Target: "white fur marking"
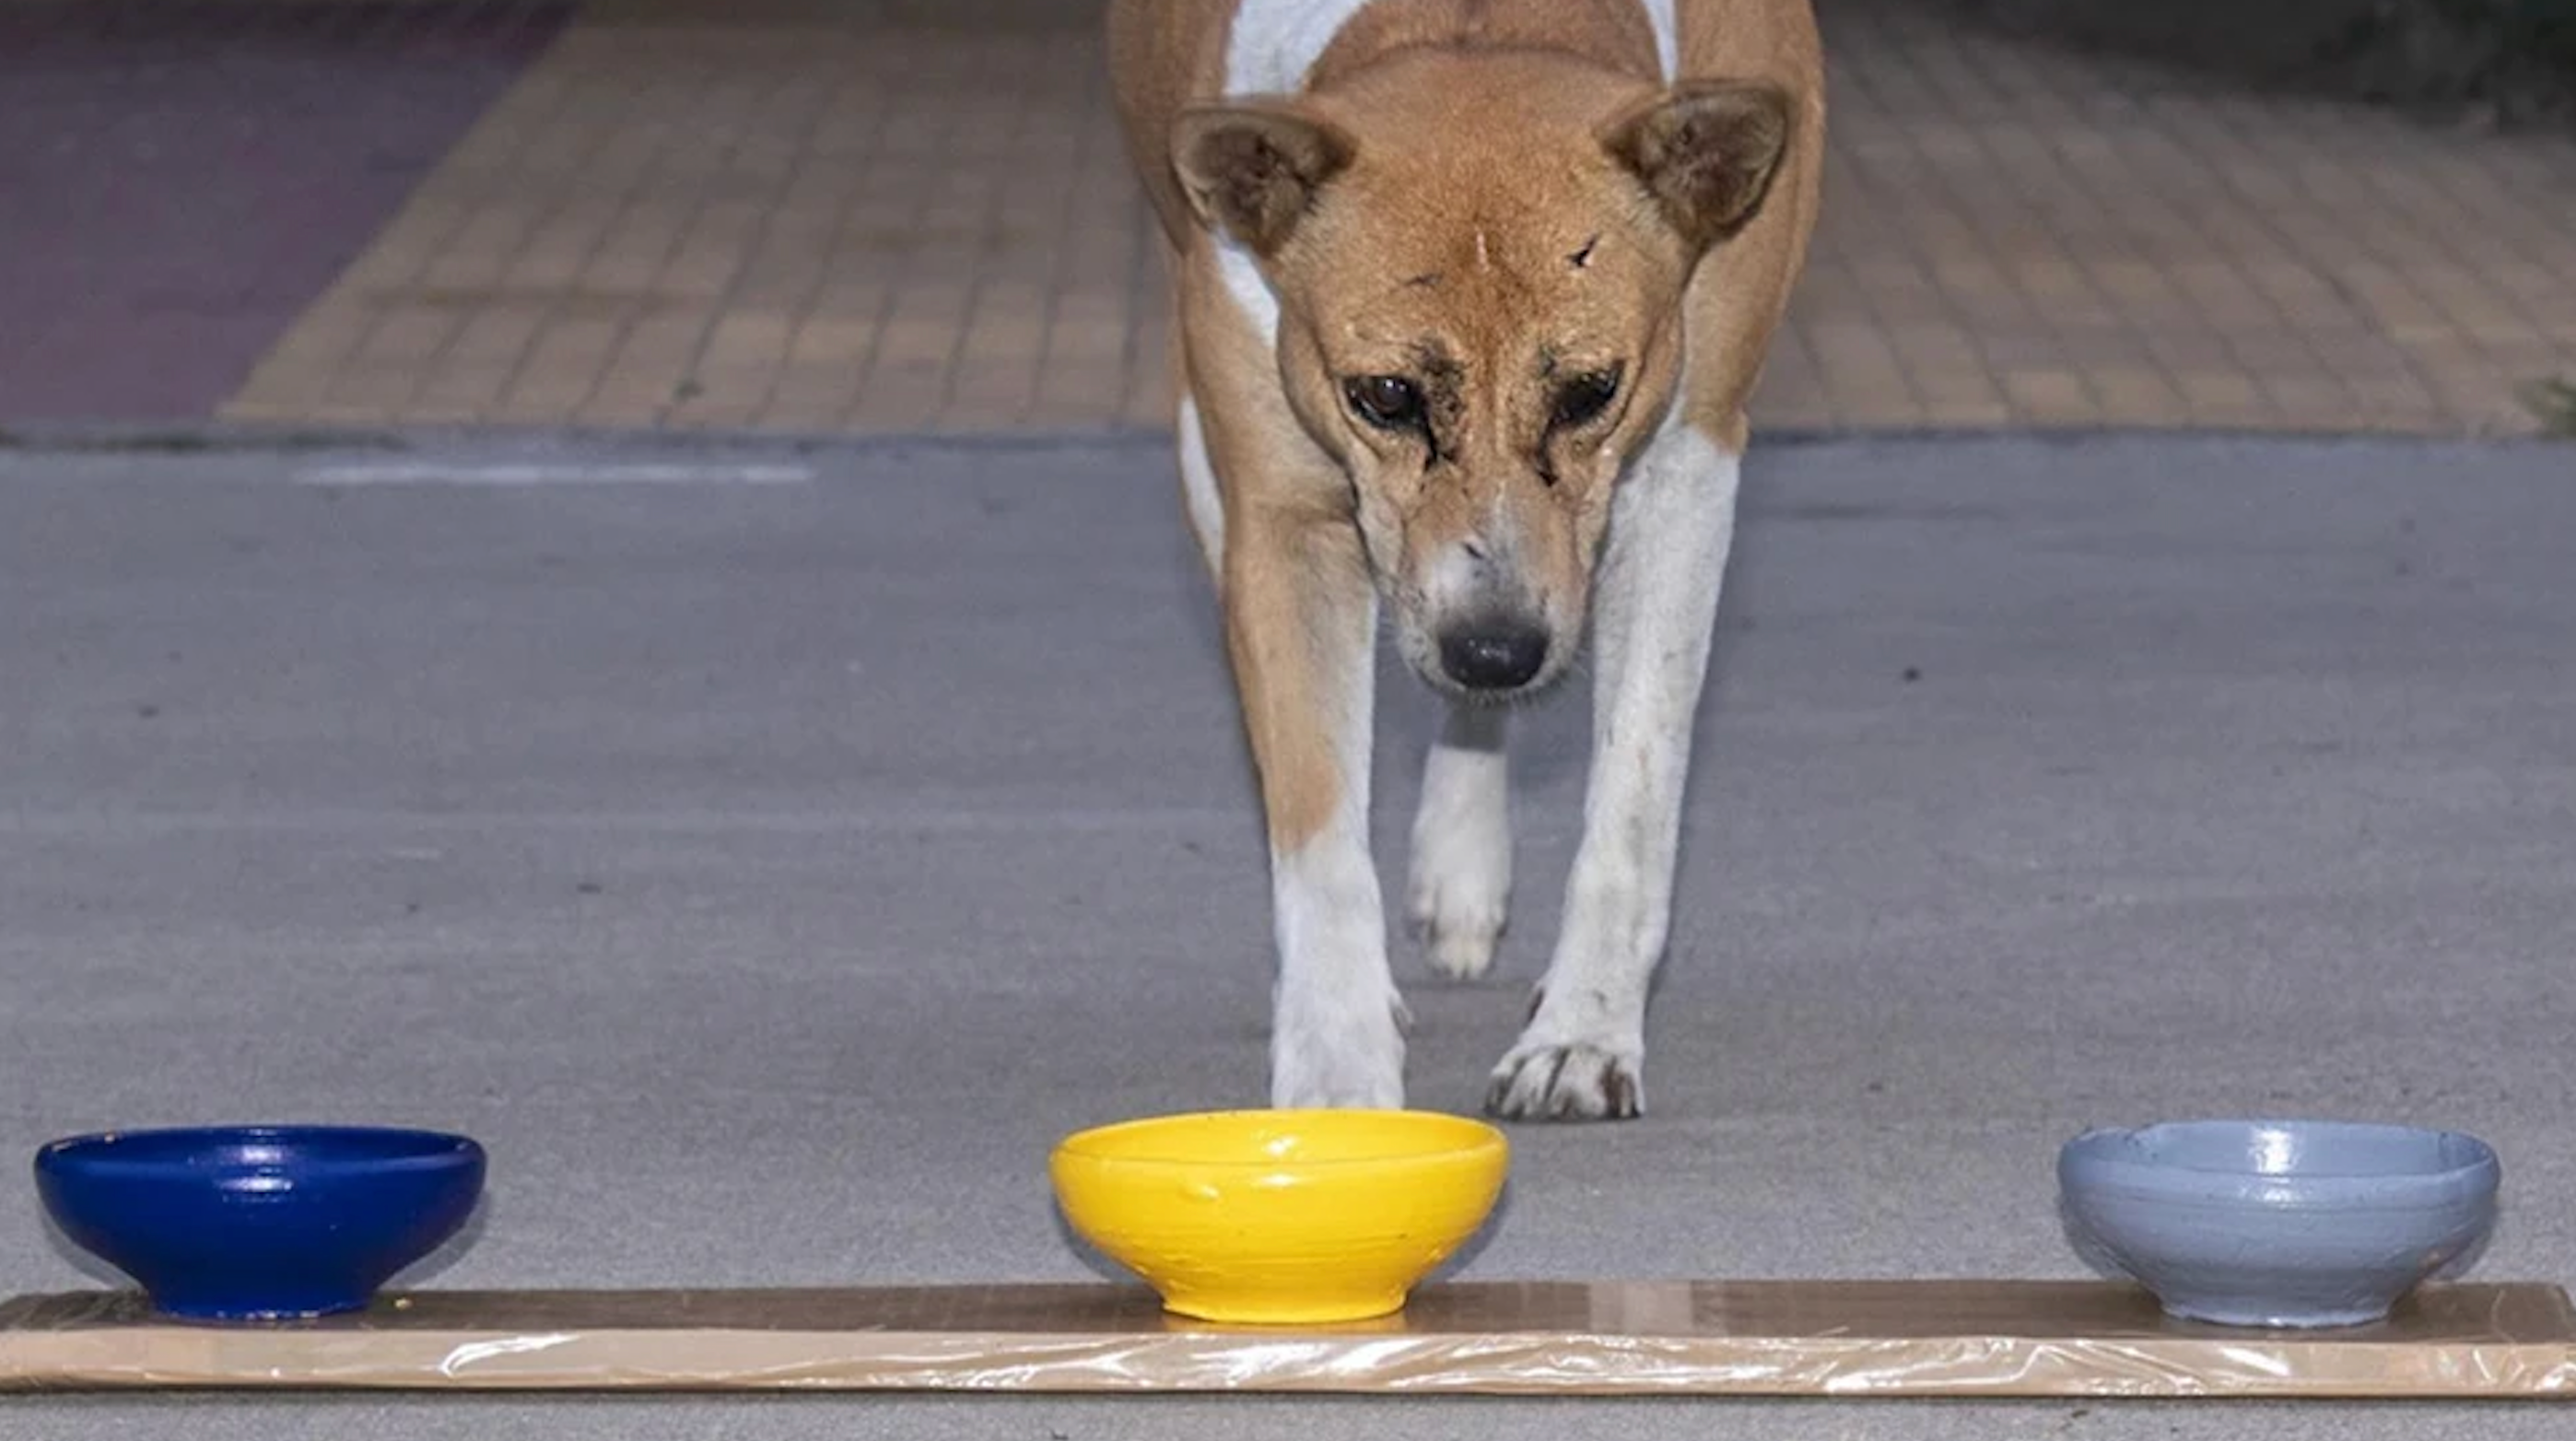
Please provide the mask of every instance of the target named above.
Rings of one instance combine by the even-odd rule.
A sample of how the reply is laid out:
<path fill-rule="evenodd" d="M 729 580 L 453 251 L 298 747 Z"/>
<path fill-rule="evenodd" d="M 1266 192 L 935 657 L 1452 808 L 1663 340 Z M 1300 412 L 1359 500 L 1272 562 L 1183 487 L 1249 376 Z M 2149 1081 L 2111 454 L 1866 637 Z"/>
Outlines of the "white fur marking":
<path fill-rule="evenodd" d="M 1303 88 L 1306 74 L 1340 30 L 1369 0 L 1243 0 L 1232 20 L 1229 36 L 1225 93 L 1229 98 L 1294 92 Z M 1225 289 L 1267 343 L 1275 345 L 1279 324 L 1279 304 L 1253 254 L 1245 247 L 1221 233 L 1214 237 L 1219 274 Z"/>
<path fill-rule="evenodd" d="M 1371 0 L 1241 0 L 1231 22 L 1228 41 L 1226 93 L 1229 97 L 1291 93 L 1302 89 L 1311 68 L 1342 30 Z M 1670 84 L 1679 71 L 1678 25 L 1675 0 L 1640 0 L 1653 30 L 1664 78 Z"/>
<path fill-rule="evenodd" d="M 1441 973 L 1461 979 L 1479 977 L 1489 969 L 1507 920 L 1512 868 L 1505 711 L 1452 704 L 1443 732 L 1429 752 L 1413 833 L 1408 916 L 1429 946 L 1431 963 Z"/>
<path fill-rule="evenodd" d="M 1274 921 L 1280 966 L 1272 1046 L 1272 1092 L 1274 1107 L 1398 1108 L 1404 1104 L 1402 1005 L 1388 962 L 1382 895 L 1369 846 L 1369 778 L 1375 651 L 1364 639 L 1346 659 L 1343 674 L 1325 677 L 1342 702 L 1331 721 L 1342 792 L 1331 821 L 1297 850 L 1273 854 Z M 1374 635 L 1374 623 L 1362 628 L 1362 638 Z"/>
<path fill-rule="evenodd" d="M 1375 872 L 1364 853 L 1354 858 L 1344 837 L 1328 833 L 1274 863 L 1274 909 L 1282 967 L 1277 991 L 1272 1049 L 1272 1102 L 1276 1108 L 1401 1108 L 1404 1103 L 1404 1042 L 1398 1018 L 1402 1008 L 1388 967 Z"/>
<path fill-rule="evenodd" d="M 1668 84 L 1677 78 L 1679 67 L 1677 18 L 1675 0 L 1641 0 L 1654 31 L 1664 78 Z"/>
<path fill-rule="evenodd" d="M 1231 22 L 1227 55 L 1226 93 L 1229 97 L 1291 93 L 1303 88 L 1308 72 L 1343 28 L 1370 0 L 1240 0 Z"/>
<path fill-rule="evenodd" d="M 1567 893 L 1565 919 L 1537 1015 L 1495 1074 L 1495 1109 L 1517 1116 L 1604 1115 L 1614 1076 L 1640 1093 L 1647 990 L 1668 936 L 1682 797 L 1713 627 L 1733 534 L 1740 461 L 1689 424 L 1673 424 L 1657 435 L 1616 498 L 1595 616 L 1596 684 L 1593 751 L 1582 840 Z"/>
<path fill-rule="evenodd" d="M 1445 548 L 1432 564 L 1422 586 L 1426 612 L 1433 617 L 1455 616 L 1471 609 L 1484 597 L 1488 584 L 1486 566 L 1473 557 L 1463 546 L 1452 545 Z"/>
<path fill-rule="evenodd" d="M 1279 305 L 1275 294 L 1250 251 L 1227 236 L 1219 233 L 1214 239 L 1219 275 L 1225 290 L 1255 327 L 1267 346 L 1276 347 L 1279 325 Z"/>
<path fill-rule="evenodd" d="M 1180 463 L 1187 516 L 1211 575 L 1221 578 L 1225 523 L 1221 494 L 1208 451 L 1195 397 L 1185 393 L 1180 400 L 1177 424 Z"/>

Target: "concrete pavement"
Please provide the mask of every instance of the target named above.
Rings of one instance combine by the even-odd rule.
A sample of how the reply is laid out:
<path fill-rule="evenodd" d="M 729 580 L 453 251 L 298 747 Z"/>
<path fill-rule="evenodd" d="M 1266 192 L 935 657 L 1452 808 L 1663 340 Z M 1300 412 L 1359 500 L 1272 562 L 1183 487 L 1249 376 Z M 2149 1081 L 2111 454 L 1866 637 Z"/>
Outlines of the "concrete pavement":
<path fill-rule="evenodd" d="M 1257 1101 L 1263 1073 L 1265 883 L 1218 647 L 1155 444 L 451 450 L 0 453 L 0 1152 L 87 1128 L 243 1118 L 355 1118 L 461 1127 L 493 1147 L 491 1211 L 429 1285 L 628 1285 L 1081 1278 L 1049 1218 L 1042 1155 L 1069 1128 L 1144 1111 Z M 2052 1150 L 2082 1124 L 2211 1111 L 2366 1115 L 2471 1127 L 2504 1151 L 2510 1216 L 2481 1276 L 2576 1280 L 2566 987 L 2576 789 L 2576 495 L 2563 449 L 2112 438 L 1780 443 L 1758 453 L 1693 801 L 1674 956 L 1649 1040 L 1650 1119 L 1631 1127 L 1521 1131 L 1513 1194 L 1474 1275 L 2077 1276 L 2053 1219 Z M 233 1399 L 10 1399 L 9 1437 L 798 1437 L 1527 1436 L 2364 1438 L 2563 1435 L 2562 1408 L 978 1401 Z M 1420 1104 L 1472 1106 L 1550 940 L 1581 793 L 1582 708 L 1559 703 L 1523 728 L 1521 904 L 1496 983 L 1438 987 L 1407 954 Z M 0 1293 L 82 1285 L 21 1184 L 0 1188 Z M 1431 709 L 1390 675 L 1380 819 L 1392 879 Z M 382 466 L 698 466 L 625 484 L 455 484 L 478 477 Z"/>

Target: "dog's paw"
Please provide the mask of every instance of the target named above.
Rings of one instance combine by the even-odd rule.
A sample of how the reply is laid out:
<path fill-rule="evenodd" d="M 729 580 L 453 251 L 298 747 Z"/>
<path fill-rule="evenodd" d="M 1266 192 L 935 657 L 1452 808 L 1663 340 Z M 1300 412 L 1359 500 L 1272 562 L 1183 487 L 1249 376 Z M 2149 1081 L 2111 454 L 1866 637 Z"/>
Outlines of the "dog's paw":
<path fill-rule="evenodd" d="M 1420 804 L 1412 827 L 1407 913 L 1413 932 L 1426 947 L 1432 967 L 1446 977 L 1464 980 L 1483 976 L 1492 965 L 1508 914 L 1513 862 L 1506 772 L 1498 719 L 1452 717 L 1450 735 L 1430 750 Z"/>
<path fill-rule="evenodd" d="M 1399 1109 L 1405 1105 L 1405 1029 L 1410 1019 L 1399 997 L 1389 993 L 1381 1004 L 1346 1004 L 1331 1000 L 1311 1006 L 1284 997 L 1278 1009 L 1272 1052 L 1272 1101 L 1274 1108 Z"/>
<path fill-rule="evenodd" d="M 1507 923 L 1507 895 L 1478 876 L 1443 874 L 1436 867 L 1418 864 L 1410 886 L 1408 912 L 1412 932 L 1425 948 L 1430 964 L 1440 975 L 1455 980 L 1474 980 L 1489 972 Z"/>
<path fill-rule="evenodd" d="M 1528 1121 L 1628 1120 L 1643 1115 L 1642 1051 L 1580 1041 L 1542 1041 L 1525 1037 L 1494 1070 L 1485 1103 L 1486 1110 L 1498 1119 Z"/>
<path fill-rule="evenodd" d="M 1434 970 L 1458 981 L 1480 978 L 1490 969 L 1507 922 L 1511 881 L 1510 837 L 1499 823 L 1465 823 L 1447 826 L 1427 824 L 1417 830 L 1408 891 L 1407 912 L 1412 931 L 1425 947 Z"/>

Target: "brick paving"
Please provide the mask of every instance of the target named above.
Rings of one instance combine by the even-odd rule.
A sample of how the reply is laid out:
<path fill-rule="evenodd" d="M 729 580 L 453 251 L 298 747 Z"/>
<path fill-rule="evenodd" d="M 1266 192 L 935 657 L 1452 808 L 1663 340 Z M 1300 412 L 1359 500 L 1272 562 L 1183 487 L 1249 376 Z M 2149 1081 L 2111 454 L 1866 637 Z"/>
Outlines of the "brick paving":
<path fill-rule="evenodd" d="M 202 419 L 235 391 L 268 348 L 380 230 L 403 200 L 543 45 L 567 8 L 441 0 L 354 6 L 212 3 L 208 0 L 28 0 L 0 5 L 0 417 L 130 421 Z"/>
<path fill-rule="evenodd" d="M 1166 425 L 1166 309 L 1158 256 L 1108 118 L 1094 0 L 593 0 L 264 358 L 223 412 L 240 420 L 752 429 L 824 434 Z M 2522 390 L 2576 365 L 2576 137 L 2471 136 L 2339 104 L 2265 95 L 1968 30 L 1902 0 L 1823 0 L 1836 106 L 1826 206 L 1812 266 L 1756 405 L 1766 425 L 1829 428 L 2183 426 L 2458 433 L 2532 430 Z"/>
<path fill-rule="evenodd" d="M 468 137 L 386 233 L 273 354 L 229 410 L 240 418 L 893 430 L 1162 423 L 1160 298 L 1140 208 L 1107 121 L 1096 25 L 1088 7 L 918 6 L 913 15 L 770 3 L 726 7 L 602 0 Z"/>

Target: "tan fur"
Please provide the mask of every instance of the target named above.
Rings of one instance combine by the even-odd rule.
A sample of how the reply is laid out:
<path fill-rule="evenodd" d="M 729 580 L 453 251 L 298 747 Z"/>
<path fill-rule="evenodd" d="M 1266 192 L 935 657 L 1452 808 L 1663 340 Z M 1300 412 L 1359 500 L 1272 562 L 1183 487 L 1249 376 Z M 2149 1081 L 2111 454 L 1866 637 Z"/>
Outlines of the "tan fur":
<path fill-rule="evenodd" d="M 1678 0 L 1678 76 L 1667 79 L 1643 0 L 1370 0 L 1329 36 L 1307 33 L 1341 9 L 1261 11 L 1264 75 L 1308 66 L 1294 95 L 1226 95 L 1234 0 L 1111 0 L 1111 74 L 1130 153 L 1167 238 L 1178 300 L 1176 365 L 1208 464 L 1183 466 L 1185 498 L 1210 560 L 1269 831 L 1279 975 L 1272 1011 L 1274 1105 L 1402 1105 L 1404 1043 L 1368 826 L 1376 618 L 1384 607 L 1400 654 L 1454 706 L 1427 770 L 1411 893 L 1443 970 L 1481 974 L 1504 919 L 1510 864 L 1502 722 L 1462 708 L 1533 694 L 1564 672 L 1598 616 L 1594 773 L 1557 951 L 1528 1025 L 1493 1073 L 1486 1108 L 1503 1117 L 1621 1118 L 1642 1113 L 1643 1007 L 1668 920 L 1688 737 L 1732 530 L 1745 404 L 1803 259 L 1820 186 L 1824 77 L 1809 0 Z"/>
<path fill-rule="evenodd" d="M 1745 408 L 1805 260 L 1820 200 L 1826 121 L 1823 58 L 1812 15 L 1804 3 L 1765 3 L 1761 0 L 1681 0 L 1680 71 L 1683 76 L 1741 76 L 1779 85 L 1793 100 L 1792 142 L 1763 209 L 1741 235 L 1704 257 L 1689 291 L 1687 318 L 1695 360 L 1684 405 L 1688 415 L 1728 449 L 1741 452 L 1750 434 Z"/>
<path fill-rule="evenodd" d="M 1768 81 L 1791 99 L 1788 150 L 1753 223 L 1699 259 L 1600 149 L 1599 127 L 1661 89 L 1651 33 L 1636 5 L 1586 5 L 1565 0 L 1378 0 L 1334 39 L 1297 106 L 1358 139 L 1358 156 L 1267 262 L 1287 308 L 1279 356 L 1270 356 L 1218 282 L 1211 238 L 1171 162 L 1175 125 L 1190 108 L 1221 102 L 1229 5 L 1201 0 L 1119 0 L 1109 11 L 1114 80 L 1131 154 L 1177 259 L 1183 375 L 1199 404 L 1228 517 L 1221 579 L 1230 645 L 1275 846 L 1297 848 L 1331 817 L 1347 783 L 1315 718 L 1333 699 L 1332 662 L 1365 626 L 1372 569 L 1401 610 L 1434 558 L 1495 530 L 1515 545 L 1515 572 L 1558 634 L 1578 634 L 1619 464 L 1662 422 L 1661 394 L 1730 450 L 1745 446 L 1744 406 L 1813 228 L 1824 125 L 1820 51 L 1806 0 L 1681 0 L 1682 77 Z M 1466 416 L 1448 472 L 1433 475 L 1407 447 L 1352 424 L 1331 376 L 1397 366 L 1425 334 L 1440 338 Z M 1623 393 L 1602 428 L 1546 442 L 1547 388 L 1533 362 L 1533 317 L 1575 368 L 1601 357 L 1624 361 Z M 1687 298 L 1665 312 L 1640 312 L 1635 294 L 1679 294 L 1687 272 Z"/>
<path fill-rule="evenodd" d="M 1346 480 L 1302 435 L 1255 335 L 1241 321 L 1202 257 L 1184 267 L 1178 316 L 1185 337 L 1181 365 L 1201 410 L 1211 453 L 1227 469 L 1227 542 L 1218 579 L 1227 619 L 1226 639 L 1240 689 L 1247 736 L 1262 779 L 1268 830 L 1274 844 L 1292 849 L 1323 827 L 1342 797 L 1342 778 L 1326 734 L 1306 718 L 1335 703 L 1327 647 L 1368 633 L 1369 577 L 1348 517 Z M 1230 479 L 1248 472 L 1240 456 L 1273 456 L 1255 488 Z"/>
<path fill-rule="evenodd" d="M 1513 581 L 1561 639 L 1578 636 L 1620 466 L 1664 421 L 1660 398 L 1731 450 L 1747 439 L 1743 409 L 1803 258 L 1818 195 L 1824 117 L 1820 50 L 1807 0 L 1680 0 L 1681 78 L 1765 81 L 1789 98 L 1789 141 L 1762 208 L 1742 230 L 1700 257 L 1602 147 L 1602 128 L 1662 90 L 1651 32 L 1639 7 L 1558 0 L 1377 0 L 1333 41 L 1295 107 L 1356 140 L 1355 154 L 1264 260 L 1285 308 L 1279 354 L 1270 354 L 1224 292 L 1206 223 L 1174 166 L 1173 137 L 1187 111 L 1221 103 L 1230 5 L 1209 0 L 1114 0 L 1109 19 L 1113 79 L 1130 153 L 1175 254 L 1183 376 L 1198 402 L 1228 515 L 1221 579 L 1228 635 L 1274 845 L 1293 851 L 1331 818 L 1348 785 L 1318 719 L 1337 703 L 1335 662 L 1366 637 L 1372 572 L 1403 621 L 1443 556 L 1508 543 Z M 1449 379 L 1439 400 L 1462 417 L 1439 469 L 1426 468 L 1419 448 L 1353 422 L 1336 377 L 1408 366 L 1425 337 L 1436 338 Z M 1625 366 L 1619 397 L 1598 425 L 1549 438 L 1546 423 L 1561 376 L 1614 358 Z"/>

